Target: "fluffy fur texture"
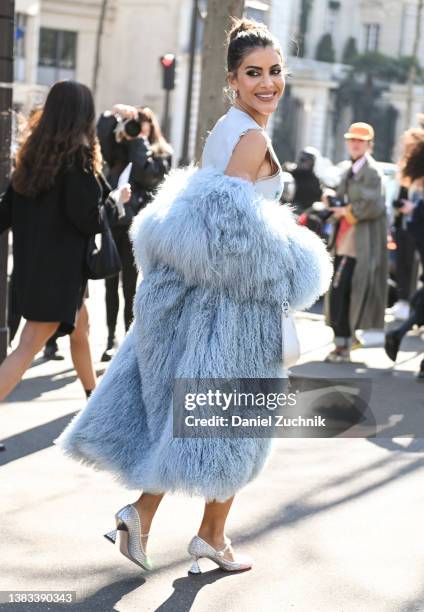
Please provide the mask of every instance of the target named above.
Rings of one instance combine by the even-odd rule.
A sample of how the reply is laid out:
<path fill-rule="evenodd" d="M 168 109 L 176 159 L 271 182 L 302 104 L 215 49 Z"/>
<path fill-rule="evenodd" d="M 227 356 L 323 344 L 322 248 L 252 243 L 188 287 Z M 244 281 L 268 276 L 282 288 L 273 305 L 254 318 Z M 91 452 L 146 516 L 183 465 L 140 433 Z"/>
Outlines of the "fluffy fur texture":
<path fill-rule="evenodd" d="M 172 387 L 175 378 L 237 378 L 284 377 L 281 356 L 281 301 L 287 298 L 294 309 L 309 307 L 328 287 L 332 272 L 331 261 L 321 240 L 307 229 L 297 226 L 289 209 L 263 199 L 248 181 L 227 176 L 212 168 L 189 168 L 171 173 L 150 205 L 137 216 L 131 231 L 135 255 L 144 277 L 137 291 L 134 307 L 135 320 L 125 340 L 86 406 L 73 420 L 56 441 L 67 455 L 97 468 L 109 470 L 127 486 L 152 492 L 181 491 L 223 501 L 256 476 L 269 456 L 271 440 L 254 438 L 172 438 Z"/>

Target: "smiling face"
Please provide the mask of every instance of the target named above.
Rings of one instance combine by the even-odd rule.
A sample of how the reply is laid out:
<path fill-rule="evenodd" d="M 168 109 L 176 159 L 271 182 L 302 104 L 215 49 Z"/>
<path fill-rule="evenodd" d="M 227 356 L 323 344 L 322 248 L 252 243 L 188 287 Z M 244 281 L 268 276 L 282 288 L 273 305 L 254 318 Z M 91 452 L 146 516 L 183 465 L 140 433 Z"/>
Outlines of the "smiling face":
<path fill-rule="evenodd" d="M 285 83 L 282 60 L 278 52 L 272 46 L 266 47 L 255 47 L 251 52 L 246 54 L 236 72 L 229 74 L 228 79 L 231 88 L 240 93 L 236 99 L 239 106 L 254 117 L 261 124 L 265 123 L 270 115 L 275 111 L 284 91 Z"/>
<path fill-rule="evenodd" d="M 370 141 L 366 141 L 358 139 L 347 139 L 347 146 L 350 157 L 354 160 L 356 160 L 362 157 L 370 150 L 371 146 Z"/>

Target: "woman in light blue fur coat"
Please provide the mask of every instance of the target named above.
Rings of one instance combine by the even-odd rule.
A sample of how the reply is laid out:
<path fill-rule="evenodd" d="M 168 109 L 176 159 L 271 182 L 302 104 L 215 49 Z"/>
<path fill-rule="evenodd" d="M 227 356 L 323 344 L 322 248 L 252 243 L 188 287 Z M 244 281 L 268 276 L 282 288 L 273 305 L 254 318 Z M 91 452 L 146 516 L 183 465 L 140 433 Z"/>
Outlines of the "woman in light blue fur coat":
<path fill-rule="evenodd" d="M 282 171 L 265 128 L 284 91 L 284 63 L 278 43 L 264 26 L 247 20 L 235 21 L 228 42 L 228 82 L 234 94 L 232 108 L 217 123 L 206 141 L 201 167 L 173 171 L 164 182 L 152 203 L 137 216 L 131 231 L 136 260 L 144 277 L 136 292 L 133 326 L 87 405 L 66 428 L 57 441 L 66 454 L 89 465 L 112 472 L 127 488 L 144 490 L 139 499 L 116 513 L 117 529 L 106 536 L 128 557 L 143 568 L 153 567 L 146 552 L 148 531 L 156 510 L 165 492 L 178 491 L 206 498 L 203 522 L 187 549 L 194 559 L 193 572 L 200 571 L 197 560 L 206 555 L 225 570 L 248 569 L 252 560 L 234 552 L 225 533 L 226 519 L 236 492 L 258 474 L 270 453 L 270 438 L 173 438 L 172 388 L 175 378 L 285 378 L 281 353 L 281 301 L 288 300 L 292 309 L 309 308 L 328 288 L 332 271 L 331 261 L 321 240 L 307 229 L 296 225 L 289 208 L 278 205 L 282 189 Z"/>

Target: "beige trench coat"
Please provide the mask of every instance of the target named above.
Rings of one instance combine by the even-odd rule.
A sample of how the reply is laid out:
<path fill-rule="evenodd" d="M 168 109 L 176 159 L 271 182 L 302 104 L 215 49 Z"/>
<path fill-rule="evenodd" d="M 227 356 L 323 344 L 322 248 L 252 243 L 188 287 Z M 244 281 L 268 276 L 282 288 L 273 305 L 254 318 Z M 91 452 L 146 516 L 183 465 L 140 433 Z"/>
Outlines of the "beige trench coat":
<path fill-rule="evenodd" d="M 382 329 L 384 325 L 384 316 L 387 299 L 388 258 L 387 253 L 387 221 L 383 187 L 381 174 L 375 161 L 371 156 L 367 155 L 366 162 L 357 174 L 352 178 L 348 179 L 351 168 L 350 163 L 337 190 L 337 197 L 343 200 L 345 193 L 349 204 L 347 218 L 355 223 L 356 264 L 353 275 L 349 316 L 350 326 L 352 333 L 359 329 Z M 330 240 L 330 251 L 335 256 L 335 238 L 339 224 L 335 224 L 332 236 Z M 325 311 L 326 323 L 330 326 L 329 311 L 329 297 L 330 289 L 325 298 Z"/>

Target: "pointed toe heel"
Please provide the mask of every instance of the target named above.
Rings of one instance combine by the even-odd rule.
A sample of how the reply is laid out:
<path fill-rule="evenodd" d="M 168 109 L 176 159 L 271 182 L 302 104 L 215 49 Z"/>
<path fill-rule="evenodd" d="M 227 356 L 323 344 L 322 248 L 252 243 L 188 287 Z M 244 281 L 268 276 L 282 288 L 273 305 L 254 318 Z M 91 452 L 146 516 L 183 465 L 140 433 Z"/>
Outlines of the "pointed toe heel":
<path fill-rule="evenodd" d="M 252 565 L 252 560 L 248 557 L 244 555 L 235 555 L 233 562 L 224 558 L 225 551 L 230 547 L 231 543 L 229 539 L 223 548 L 218 550 L 214 548 L 197 535 L 192 538 L 187 549 L 193 560 L 193 562 L 189 572 L 195 574 L 202 573 L 198 561 L 201 558 L 207 558 L 211 560 L 215 563 L 222 569 L 226 571 L 238 571 L 251 569 Z"/>
<path fill-rule="evenodd" d="M 142 533 L 138 512 L 135 507 L 130 504 L 118 511 L 115 516 L 116 524 L 116 539 L 121 553 L 126 557 L 139 566 L 146 570 L 153 570 L 153 563 L 145 552 L 140 539 L 149 535 L 148 533 Z"/>

